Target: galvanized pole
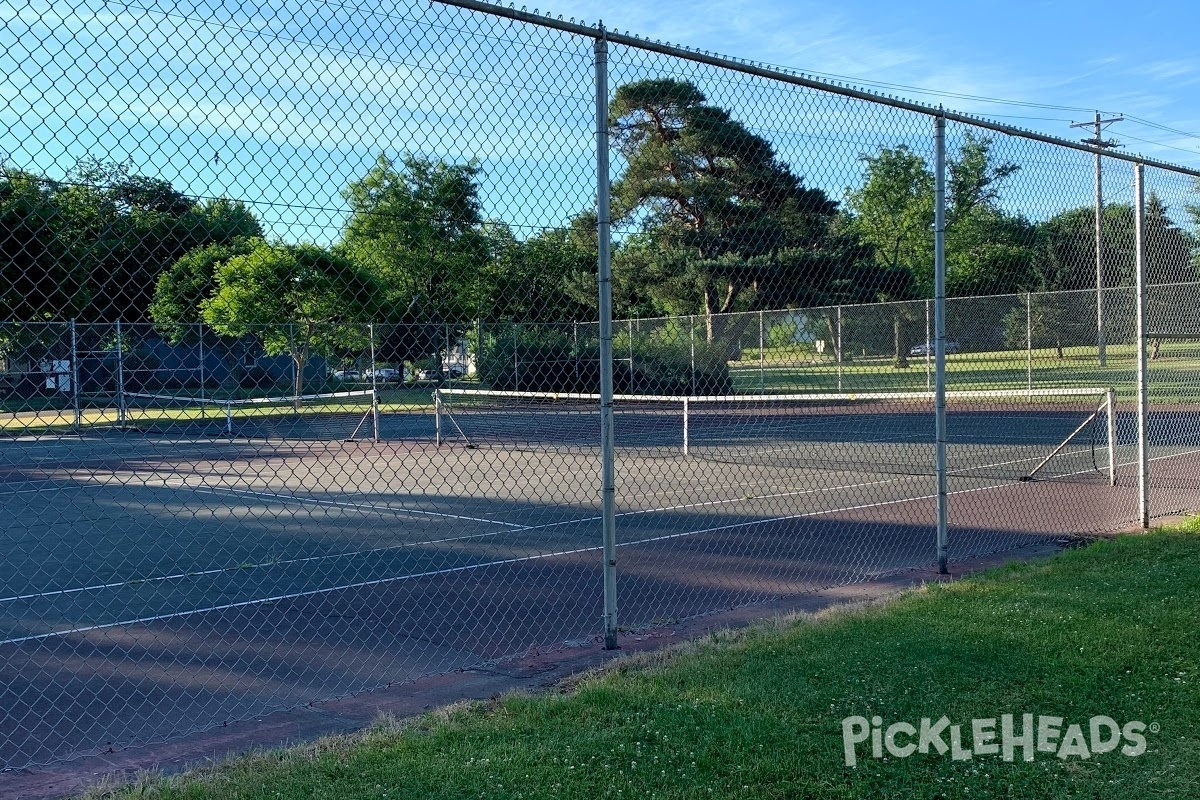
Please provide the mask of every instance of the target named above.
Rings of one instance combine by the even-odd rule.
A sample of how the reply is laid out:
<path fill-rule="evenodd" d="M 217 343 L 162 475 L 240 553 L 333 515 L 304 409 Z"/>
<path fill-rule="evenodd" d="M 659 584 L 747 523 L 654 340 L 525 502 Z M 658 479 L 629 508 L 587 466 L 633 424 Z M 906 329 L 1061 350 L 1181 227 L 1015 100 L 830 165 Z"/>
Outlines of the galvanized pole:
<path fill-rule="evenodd" d="M 376 357 L 374 335 L 374 328 L 373 324 L 368 324 L 369 344 L 369 353 L 371 368 L 372 406 L 373 426 L 373 442 L 379 443 L 379 424 L 378 401 L 378 394 L 376 374 Z"/>
<path fill-rule="evenodd" d="M 124 387 L 123 348 L 123 339 L 121 323 L 119 319 L 116 323 L 117 353 L 117 397 L 119 426 L 123 431 L 127 426 L 127 408 Z"/>
<path fill-rule="evenodd" d="M 926 299 L 925 304 L 926 327 L 925 348 L 926 380 L 926 389 L 930 390 L 932 379 L 932 361 L 933 355 L 930 350 L 930 346 L 932 338 L 931 321 L 931 301 Z"/>
<path fill-rule="evenodd" d="M 1032 391 L 1032 307 L 1031 292 L 1026 292 L 1026 329 L 1027 369 L 1027 390 Z"/>
<path fill-rule="evenodd" d="M 634 358 L 633 345 L 634 333 L 632 316 L 628 321 L 628 332 L 629 340 L 628 344 L 629 364 L 629 391 L 634 391 L 633 386 Z"/>
<path fill-rule="evenodd" d="M 760 309 L 759 316 L 759 360 L 760 382 L 760 392 L 765 391 L 765 367 L 764 352 L 765 342 L 764 319 L 764 311 Z"/>
<path fill-rule="evenodd" d="M 1150 523 L 1149 472 L 1147 408 L 1148 404 L 1148 368 L 1145 321 L 1146 307 L 1146 282 L 1144 168 L 1140 163 L 1135 165 L 1135 242 L 1136 264 L 1136 326 L 1138 481 L 1139 517 L 1143 528 L 1148 528 Z"/>
<path fill-rule="evenodd" d="M 199 350 L 199 382 L 200 386 L 199 395 L 201 401 L 202 417 L 203 415 L 205 392 L 205 361 L 203 324 L 198 324 Z"/>
<path fill-rule="evenodd" d="M 71 357 L 68 378 L 70 380 L 74 413 L 74 426 L 77 433 L 82 433 L 82 418 L 80 402 L 78 356 L 76 320 L 72 320 L 70 324 L 71 338 Z"/>
<path fill-rule="evenodd" d="M 1117 402 L 1116 390 L 1110 387 L 1106 391 L 1106 406 L 1108 450 L 1109 461 L 1108 466 L 1109 483 L 1113 486 L 1117 485 L 1117 476 L 1116 445 L 1117 431 L 1116 424 Z"/>
<path fill-rule="evenodd" d="M 842 329 L 842 308 L 839 304 L 837 308 L 836 323 L 836 352 L 837 374 L 837 388 L 840 393 L 843 389 L 843 352 Z"/>
<path fill-rule="evenodd" d="M 689 343 L 690 357 L 690 395 L 695 397 L 697 389 L 695 362 L 695 315 L 689 315 L 690 325 L 690 339 Z"/>
<path fill-rule="evenodd" d="M 606 649 L 617 649 L 616 525 L 615 520 L 615 450 L 613 424 L 613 357 L 611 243 L 608 114 L 608 44 L 602 23 L 595 44 L 596 133 L 598 253 L 600 364 L 601 497 L 602 507 L 604 635 Z"/>
<path fill-rule="evenodd" d="M 1095 231 L 1097 330 L 1098 366 L 1102 367 L 1106 366 L 1105 312 L 1103 299 L 1104 285 L 1103 234 L 1102 157 L 1098 152 L 1095 156 Z M 1099 138 L 1100 114 L 1096 114 L 1097 139 Z"/>
<path fill-rule="evenodd" d="M 946 275 L 945 252 L 945 185 L 946 181 L 945 118 L 939 115 L 935 120 L 935 215 L 934 228 L 935 240 L 934 259 L 935 284 L 934 313 L 935 354 L 935 462 L 937 489 L 937 555 L 939 574 L 948 574 L 948 524 L 946 387 L 945 342 L 945 291 Z"/>

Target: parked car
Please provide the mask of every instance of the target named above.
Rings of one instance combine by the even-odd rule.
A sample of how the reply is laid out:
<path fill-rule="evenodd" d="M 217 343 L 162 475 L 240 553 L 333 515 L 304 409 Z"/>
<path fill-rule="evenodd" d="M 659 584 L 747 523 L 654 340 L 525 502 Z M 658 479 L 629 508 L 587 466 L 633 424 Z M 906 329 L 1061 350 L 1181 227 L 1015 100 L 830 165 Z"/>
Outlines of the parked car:
<path fill-rule="evenodd" d="M 454 363 L 452 364 L 448 364 L 446 368 L 448 377 L 451 379 L 457 379 L 465 377 L 467 370 L 465 365 Z"/>
<path fill-rule="evenodd" d="M 936 342 L 929 342 L 913 346 L 909 352 L 909 356 L 925 356 L 935 354 L 937 350 L 936 346 Z M 945 351 L 946 355 L 958 353 L 961 351 L 959 343 L 949 340 L 945 340 Z"/>
<path fill-rule="evenodd" d="M 398 382 L 402 381 L 402 371 L 394 368 L 380 368 L 372 371 L 368 371 L 364 374 L 364 378 L 369 380 L 373 377 L 378 382 Z"/>
<path fill-rule="evenodd" d="M 333 372 L 333 377 L 338 380 L 345 381 L 357 381 L 361 380 L 363 376 L 360 370 L 354 369 L 344 369 Z"/>

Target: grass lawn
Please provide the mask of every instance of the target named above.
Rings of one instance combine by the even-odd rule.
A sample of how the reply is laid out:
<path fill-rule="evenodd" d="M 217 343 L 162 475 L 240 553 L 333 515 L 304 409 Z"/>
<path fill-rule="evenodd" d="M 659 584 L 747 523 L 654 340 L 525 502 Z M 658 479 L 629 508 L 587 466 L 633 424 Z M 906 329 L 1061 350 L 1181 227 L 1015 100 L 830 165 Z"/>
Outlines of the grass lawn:
<path fill-rule="evenodd" d="M 1094 349 L 1086 347 L 1065 348 L 1061 360 L 1054 349 L 1035 349 L 1029 356 L 1023 350 L 952 354 L 947 356 L 947 384 L 951 390 L 1023 389 L 1031 382 L 1034 387 L 1115 387 L 1122 402 L 1135 399 L 1135 348 L 1131 345 L 1111 345 L 1105 367 L 1098 366 Z M 744 351 L 741 360 L 730 364 L 736 390 L 743 393 L 782 391 L 844 392 L 859 391 L 925 391 L 932 386 L 932 361 L 920 355 L 907 358 L 907 368 L 895 368 L 890 357 L 857 358 L 841 366 L 840 387 L 838 366 L 828 353 L 819 355 L 794 347 L 764 349 L 760 363 L 758 349 Z M 1161 403 L 1193 400 L 1200 381 L 1200 351 L 1193 343 L 1167 342 L 1162 345 L 1158 358 L 1150 361 L 1150 400 Z"/>
<path fill-rule="evenodd" d="M 1200 641 L 1195 629 L 1200 596 L 1200 524 L 1183 529 L 1106 541 L 1041 563 L 1001 569 L 974 579 L 915 591 L 882 605 L 834 612 L 709 638 L 686 647 L 627 662 L 554 695 L 505 698 L 288 751 L 256 755 L 176 778 L 146 780 L 119 798 L 644 798 L 1200 798 Z M 858 766 L 845 766 L 841 721 L 850 715 L 881 716 L 885 723 L 946 717 L 963 727 L 964 747 L 972 747 L 972 720 L 1024 714 L 1065 717 L 1061 736 L 1097 715 L 1147 724 L 1144 754 L 1097 753 L 1086 759 L 1039 752 L 1032 763 L 987 754 L 956 762 L 949 753 L 872 759 L 868 742 L 858 746 Z"/>

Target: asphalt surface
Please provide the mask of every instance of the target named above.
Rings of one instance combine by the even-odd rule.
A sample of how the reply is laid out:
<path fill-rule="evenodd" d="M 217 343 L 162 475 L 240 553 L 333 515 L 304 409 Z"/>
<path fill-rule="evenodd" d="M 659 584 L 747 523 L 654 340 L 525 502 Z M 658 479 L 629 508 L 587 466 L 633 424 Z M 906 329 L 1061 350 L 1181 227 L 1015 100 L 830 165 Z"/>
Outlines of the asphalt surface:
<path fill-rule="evenodd" d="M 429 414 L 386 415 L 381 442 L 162 436 L 131 433 L 0 441 L 0 528 L 6 555 L 0 570 L 0 763 L 14 768 L 133 742 L 160 740 L 285 708 L 473 665 L 597 634 L 602 610 L 596 417 L 588 414 L 502 415 L 465 411 L 441 448 L 432 444 Z M 934 560 L 935 491 L 928 415 L 832 413 L 800 419 L 695 418 L 686 459 L 676 419 L 648 413 L 618 416 L 618 564 L 621 625 L 640 627 L 925 566 Z M 1108 486 L 1106 442 L 1087 431 L 1033 481 L 1017 480 L 1087 416 L 1081 408 L 1051 408 L 1032 416 L 991 408 L 950 416 L 950 548 L 955 560 L 1052 539 L 1126 528 L 1137 516 L 1132 446 L 1118 446 L 1119 486 Z M 1195 507 L 1200 490 L 1200 431 L 1194 413 L 1166 410 L 1151 420 L 1155 514 Z M 1132 418 L 1125 412 L 1118 418 L 1118 442 L 1132 442 Z"/>

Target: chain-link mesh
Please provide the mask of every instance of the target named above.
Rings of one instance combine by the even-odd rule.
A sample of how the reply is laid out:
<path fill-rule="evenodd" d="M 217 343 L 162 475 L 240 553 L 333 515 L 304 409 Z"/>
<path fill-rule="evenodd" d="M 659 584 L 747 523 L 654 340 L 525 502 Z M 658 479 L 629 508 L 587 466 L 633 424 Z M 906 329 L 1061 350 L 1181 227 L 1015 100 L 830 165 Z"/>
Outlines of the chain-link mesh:
<path fill-rule="evenodd" d="M 628 630 L 933 563 L 938 502 L 935 436 L 938 361 L 945 365 L 950 560 L 1062 537 L 1117 529 L 1137 521 L 1137 243 L 1133 164 L 1105 156 L 1098 233 L 1094 154 L 953 119 L 947 129 L 945 340 L 936 339 L 934 114 L 623 37 L 607 43 L 607 123 L 597 120 L 596 29 L 418 2 L 383 8 L 301 1 L 282 10 L 153 1 L 26 8 L 0 16 L 5 96 L 0 122 L 0 528 L 6 555 L 0 578 L 0 765 L 13 768 L 182 733 L 545 647 L 601 639 L 604 621 L 602 390 L 596 147 L 607 140 L 610 158 L 618 622 Z M 1198 446 L 1196 188 L 1191 172 L 1149 168 L 1145 203 L 1152 513 L 1166 514 L 1195 503 Z"/>

